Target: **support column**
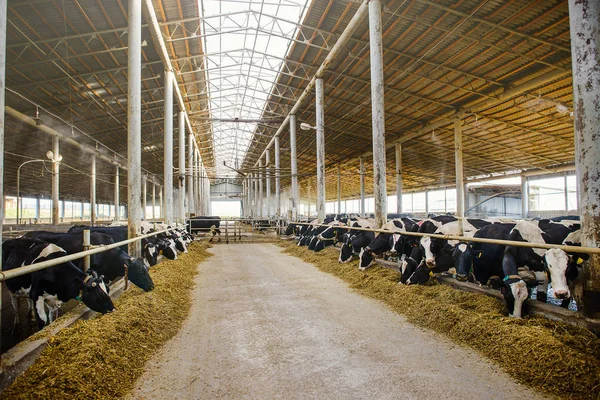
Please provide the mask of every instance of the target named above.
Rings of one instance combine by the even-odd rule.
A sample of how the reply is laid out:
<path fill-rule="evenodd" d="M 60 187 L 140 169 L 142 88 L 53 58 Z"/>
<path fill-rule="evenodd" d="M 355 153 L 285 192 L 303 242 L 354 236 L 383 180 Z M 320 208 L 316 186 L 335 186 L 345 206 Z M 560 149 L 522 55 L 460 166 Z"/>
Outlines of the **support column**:
<path fill-rule="evenodd" d="M 114 219 L 117 223 L 120 219 L 120 211 L 119 206 L 120 202 L 119 197 L 120 194 L 119 189 L 119 166 L 115 166 L 115 173 L 114 194 L 114 200 L 115 208 Z"/>
<path fill-rule="evenodd" d="M 156 220 L 156 184 L 153 178 L 152 187 L 152 219 L 155 220 Z"/>
<path fill-rule="evenodd" d="M 164 184 L 163 193 L 164 197 L 165 223 L 169 225 L 173 224 L 173 75 L 171 71 L 165 71 L 164 118 Z"/>
<path fill-rule="evenodd" d="M 35 201 L 35 217 L 36 221 L 39 221 L 40 217 L 40 210 L 41 206 L 40 201 L 40 197 L 38 196 L 36 196 Z"/>
<path fill-rule="evenodd" d="M 271 203 L 270 199 L 271 195 L 270 162 L 270 151 L 268 148 L 265 152 L 265 188 L 266 186 L 265 195 L 265 199 L 266 207 L 265 205 L 266 213 L 266 217 L 270 219 L 271 213 Z"/>
<path fill-rule="evenodd" d="M 311 188 L 310 179 L 309 177 L 307 184 L 307 189 L 308 209 L 307 216 L 310 217 L 311 213 L 311 207 L 310 209 L 311 201 Z"/>
<path fill-rule="evenodd" d="M 143 220 L 147 221 L 148 220 L 147 209 L 147 176 L 143 176 L 142 187 L 142 202 L 143 216 Z"/>
<path fill-rule="evenodd" d="M 579 207 L 581 211 L 581 246 L 600 247 L 600 178 L 600 120 L 597 115 L 600 108 L 600 40 L 600 3 L 596 0 L 569 0 L 569 15 L 571 30 L 571 54 L 573 74 L 573 87 L 575 153 L 577 180 L 580 190 Z M 600 318 L 600 255 L 590 255 L 589 261 L 584 264 L 582 311 L 587 317 Z"/>
<path fill-rule="evenodd" d="M 93 227 L 96 223 L 97 218 L 96 207 L 96 157 L 94 153 L 91 157 L 91 165 L 90 188 L 90 195 L 91 217 L 91 224 Z"/>
<path fill-rule="evenodd" d="M 164 220 L 164 210 L 163 191 L 163 186 L 161 185 L 159 189 L 159 210 L 160 218 Z"/>
<path fill-rule="evenodd" d="M 338 163 L 337 170 L 337 213 L 341 215 L 341 171 L 340 166 Z"/>
<path fill-rule="evenodd" d="M 257 215 L 260 217 L 263 217 L 263 163 L 262 159 L 259 159 L 259 181 L 258 185 L 259 185 L 258 191 L 259 191 L 258 211 Z"/>
<path fill-rule="evenodd" d="M 395 150 L 396 172 L 396 186 L 397 208 L 397 213 L 401 214 L 403 209 L 402 204 L 402 183 L 403 185 L 402 178 L 403 180 L 402 171 L 402 146 L 400 142 L 395 143 Z"/>
<path fill-rule="evenodd" d="M 529 199 L 528 182 L 528 178 L 525 176 L 521 176 L 521 186 L 522 208 L 522 218 L 527 218 L 529 209 L 528 208 L 529 202 L 528 204 Z"/>
<path fill-rule="evenodd" d="M 280 173 L 281 175 L 280 166 L 280 145 L 279 136 L 276 136 L 274 144 L 275 152 L 275 217 L 281 217 L 281 204 Z"/>
<path fill-rule="evenodd" d="M 369 3 L 369 24 L 370 46 L 371 87 L 372 119 L 374 183 L 374 198 L 375 218 L 376 226 L 381 227 L 387 222 L 386 165 L 385 126 L 384 87 L 383 61 L 382 40 L 381 11 L 381 0 L 371 0 Z"/>
<path fill-rule="evenodd" d="M 296 131 L 296 115 L 290 115 L 290 120 L 289 124 L 290 132 L 290 153 L 291 171 L 292 193 L 292 217 L 295 222 L 298 218 L 298 212 L 300 200 L 298 181 L 297 168 L 297 154 Z"/>
<path fill-rule="evenodd" d="M 365 202 L 365 168 L 364 161 L 363 157 L 359 157 L 360 168 L 360 215 L 364 218 L 366 217 Z"/>
<path fill-rule="evenodd" d="M 258 175 L 257 173 L 253 173 L 253 218 L 254 218 L 258 217 L 259 213 L 259 205 L 258 186 L 258 178 L 257 180 Z"/>
<path fill-rule="evenodd" d="M 0 110 L 5 110 L 5 90 L 6 84 L 5 80 L 6 60 L 6 35 L 7 13 L 7 1 L 1 1 L 0 4 Z M 4 179 L 4 132 L 5 120 L 4 111 L 0 115 L 0 204 L 0 243 L 2 243 L 2 239 L 3 223 L 5 214 Z M 2 308 L 2 285 L 0 285 L 0 311 Z M 2 260 L 2 250 L 0 245 L 0 260 Z M 2 330 L 0 320 L 0 331 Z M 2 269 L 1 264 L 0 269 Z"/>
<path fill-rule="evenodd" d="M 464 189 L 463 166 L 463 156 L 462 133 L 462 125 L 463 113 L 459 112 L 456 116 L 454 122 L 455 156 L 456 195 L 456 208 L 457 210 L 456 215 L 459 219 L 459 235 L 463 236 L 464 206 Z"/>
<path fill-rule="evenodd" d="M 317 169 L 317 196 L 316 200 L 317 214 L 317 218 L 322 222 L 325 218 L 325 201 L 326 197 L 325 188 L 325 156 L 324 123 L 324 93 L 323 78 L 317 78 L 315 87 L 316 91 L 316 147 Z"/>
<path fill-rule="evenodd" d="M 188 169 L 186 172 L 187 181 L 188 201 L 188 215 L 195 214 L 194 195 L 193 175 L 194 165 L 194 161 L 193 152 L 194 138 L 191 132 L 188 135 L 188 146 L 187 150 L 188 156 Z"/>
<path fill-rule="evenodd" d="M 54 225 L 58 224 L 60 220 L 59 213 L 59 162 L 55 161 L 59 159 L 59 140 L 58 136 L 52 136 L 52 150 L 54 158 L 52 162 L 52 191 L 51 195 L 52 199 L 52 224 Z"/>
<path fill-rule="evenodd" d="M 141 0 L 129 0 L 128 7 L 128 98 L 127 106 L 128 110 L 128 207 L 127 211 L 128 219 L 128 235 L 131 239 L 139 234 L 141 226 L 141 204 L 140 200 L 141 188 L 141 64 L 141 20 L 142 16 L 141 5 Z M 136 258 L 141 256 L 141 241 L 129 243 L 129 254 Z"/>
<path fill-rule="evenodd" d="M 179 195 L 179 215 L 178 217 L 179 223 L 184 224 L 186 216 L 185 203 L 185 194 L 186 190 L 185 183 L 185 172 L 186 168 L 185 157 L 185 114 L 182 110 L 179 113 L 179 127 L 178 134 L 179 132 L 178 148 L 179 162 L 178 160 L 179 177 L 178 181 Z"/>

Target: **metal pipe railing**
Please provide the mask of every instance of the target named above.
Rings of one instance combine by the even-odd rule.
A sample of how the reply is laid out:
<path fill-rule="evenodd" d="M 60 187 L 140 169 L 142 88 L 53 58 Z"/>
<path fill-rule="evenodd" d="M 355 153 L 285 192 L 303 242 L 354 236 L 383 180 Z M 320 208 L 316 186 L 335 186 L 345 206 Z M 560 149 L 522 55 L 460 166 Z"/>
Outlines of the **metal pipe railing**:
<path fill-rule="evenodd" d="M 51 267 L 57 265 L 89 256 L 116 248 L 149 237 L 162 233 L 177 229 L 177 226 L 160 231 L 154 232 L 111 244 L 107 245 L 97 245 L 92 249 L 57 258 L 50 260 L 13 269 L 6 271 L 0 271 L 0 282 L 9 279 Z"/>
<path fill-rule="evenodd" d="M 414 236 L 418 237 L 429 236 L 429 237 L 449 240 L 455 240 L 469 242 L 473 242 L 521 247 L 549 249 L 560 249 L 566 252 L 593 254 L 600 254 L 600 248 L 574 246 L 568 245 L 559 245 L 543 243 L 536 243 L 505 240 L 468 237 L 446 234 L 448 235 L 413 232 L 399 231 L 394 231 L 379 229 L 364 228 L 339 225 L 317 224 L 295 222 L 295 224 L 300 225 L 319 226 L 340 228 L 350 230 L 366 231 L 380 233 L 385 233 L 389 234 L 398 233 L 408 236 Z"/>

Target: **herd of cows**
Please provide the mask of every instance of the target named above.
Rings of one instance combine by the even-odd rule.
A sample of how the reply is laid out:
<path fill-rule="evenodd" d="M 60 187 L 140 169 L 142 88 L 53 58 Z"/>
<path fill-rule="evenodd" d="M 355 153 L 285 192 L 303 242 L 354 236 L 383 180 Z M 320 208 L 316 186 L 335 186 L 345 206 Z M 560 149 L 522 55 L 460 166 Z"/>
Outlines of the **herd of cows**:
<path fill-rule="evenodd" d="M 21 298 L 27 299 L 30 315 L 35 318 L 40 329 L 52 322 L 53 317 L 62 303 L 74 299 L 80 300 L 92 310 L 102 313 L 111 312 L 115 309 L 110 297 L 108 283 L 122 277 L 148 292 L 155 287 L 147 269 L 159 262 L 162 257 L 174 260 L 179 252 L 185 253 L 192 238 L 184 229 L 175 229 L 162 233 L 142 239 L 142 258 L 131 257 L 127 252 L 127 244 L 90 256 L 90 268 L 87 274 L 83 272 L 83 258 L 6 280 L 5 282 L 10 294 L 15 317 L 14 324 L 15 332 L 20 326 L 19 310 Z M 3 271 L 9 270 L 84 251 L 83 236 L 83 229 L 90 229 L 90 245 L 110 245 L 127 239 L 128 234 L 126 226 L 110 226 L 98 227 L 74 226 L 67 232 L 32 231 L 19 238 L 6 240 L 2 244 Z M 145 234 L 170 228 L 163 224 L 153 224 L 142 222 L 141 233 Z"/>
<path fill-rule="evenodd" d="M 426 234 L 458 235 L 460 222 L 453 216 L 445 215 L 422 219 L 398 215 L 390 219 L 381 227 L 376 226 L 374 220 L 343 215 L 327 216 L 324 221 L 312 220 L 309 225 L 289 224 L 285 233 L 296 238 L 299 246 L 306 246 L 313 251 L 320 251 L 330 245 L 341 244 L 339 263 L 347 263 L 357 256 L 359 269 L 364 270 L 373 264 L 375 256 L 387 254 L 398 258 L 401 284 L 423 284 L 436 274 L 449 271 L 457 280 L 474 282 L 500 290 L 511 316 L 521 317 L 523 304 L 531 294 L 533 287 L 537 287 L 537 300 L 546 302 L 550 283 L 555 297 L 561 301 L 563 307 L 568 307 L 572 298 L 577 302 L 581 264 L 589 257 L 583 253 L 567 253 L 559 249 L 545 249 L 485 243 L 447 240 L 424 235 L 414 236 L 405 234 L 411 232 Z M 560 244 L 580 246 L 581 237 L 579 217 L 568 216 L 541 220 L 475 219 L 463 219 L 464 236 L 535 243 Z M 380 229 L 387 232 L 377 233 L 348 228 L 361 228 Z"/>

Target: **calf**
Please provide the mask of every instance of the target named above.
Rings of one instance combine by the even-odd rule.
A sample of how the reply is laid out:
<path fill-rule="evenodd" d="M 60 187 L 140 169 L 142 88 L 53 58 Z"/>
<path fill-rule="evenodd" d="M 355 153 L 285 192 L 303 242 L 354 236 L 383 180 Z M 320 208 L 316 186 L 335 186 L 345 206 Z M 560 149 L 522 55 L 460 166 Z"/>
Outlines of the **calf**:
<path fill-rule="evenodd" d="M 52 313 L 58 309 L 62 303 L 75 298 L 81 301 L 92 310 L 102 313 L 112 312 L 115 308 L 108 294 L 108 289 L 105 284 L 102 277 L 85 274 L 71 262 L 67 262 L 7 280 L 6 284 L 11 294 L 13 306 L 15 306 L 14 296 L 27 295 L 32 303 L 35 304 L 34 311 L 37 322 L 40 329 L 52 321 Z M 67 255 L 66 251 L 57 245 L 30 238 L 9 239 L 2 244 L 3 258 L 3 269 L 8 270 L 62 257 Z M 18 309 L 15 309 L 15 323 L 19 323 L 18 316 Z M 51 311 L 46 314 L 46 307 Z"/>

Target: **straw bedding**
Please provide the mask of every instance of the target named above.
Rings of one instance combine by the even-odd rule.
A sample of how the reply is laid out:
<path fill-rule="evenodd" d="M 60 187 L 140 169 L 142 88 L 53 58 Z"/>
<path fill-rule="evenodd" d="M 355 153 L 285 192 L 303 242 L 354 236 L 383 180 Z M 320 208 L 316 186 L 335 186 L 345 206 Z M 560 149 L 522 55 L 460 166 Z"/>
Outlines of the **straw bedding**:
<path fill-rule="evenodd" d="M 176 334 L 189 312 L 191 304 L 191 293 L 198 263 L 210 256 L 206 249 L 211 246 L 206 242 L 191 244 L 188 254 L 181 255 L 178 260 L 162 262 L 149 270 L 156 287 L 153 291 L 146 293 L 135 287 L 131 288 L 115 301 L 117 311 L 110 314 L 102 315 L 87 321 L 81 321 L 50 338 L 48 346 L 33 365 L 0 395 L 0 399 L 30 399 L 34 398 L 57 399 L 102 399 L 122 397 L 132 388 L 137 378 L 142 374 L 145 363 L 161 346 Z"/>
<path fill-rule="evenodd" d="M 284 252 L 312 263 L 320 269 L 339 277 L 363 295 L 381 300 L 397 312 L 406 316 L 411 323 L 445 334 L 454 341 L 472 348 L 497 363 L 515 379 L 539 390 L 565 398 L 600 399 L 600 340 L 590 331 L 561 322 L 535 317 L 516 319 L 508 317 L 503 302 L 487 296 L 459 291 L 444 285 L 432 284 L 421 286 L 410 286 L 398 285 L 399 276 L 397 272 L 377 266 L 361 273 L 355 263 L 339 264 L 333 253 L 315 253 L 293 243 L 281 242 L 281 246 L 285 248 Z M 457 375 L 456 379 L 464 379 L 468 384 L 468 378 Z"/>

